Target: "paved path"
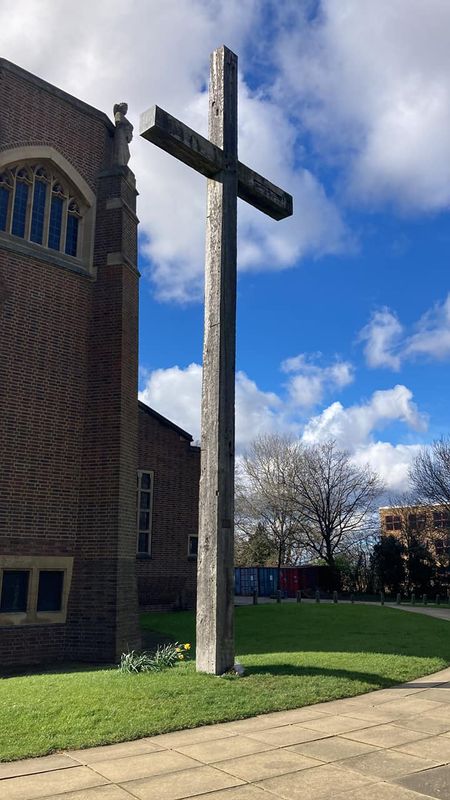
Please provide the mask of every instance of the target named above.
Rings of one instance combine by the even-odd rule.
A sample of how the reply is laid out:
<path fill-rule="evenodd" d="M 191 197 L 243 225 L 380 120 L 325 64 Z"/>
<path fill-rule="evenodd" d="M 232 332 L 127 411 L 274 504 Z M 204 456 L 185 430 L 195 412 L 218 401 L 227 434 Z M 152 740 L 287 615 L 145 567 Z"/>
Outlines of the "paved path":
<path fill-rule="evenodd" d="M 244 720 L 162 735 L 127 743 L 57 754 L 42 758 L 0 764 L 0 800 L 33 800 L 40 798 L 63 800 L 179 800 L 186 798 L 202 798 L 206 800 L 343 800 L 444 800 L 450 798 L 450 673 L 449 669 L 399 686 L 356 697 L 284 712 L 273 713 Z"/>
<path fill-rule="evenodd" d="M 403 605 L 385 604 L 390 607 L 398 609 L 404 611 L 421 614 L 428 616 L 446 620 L 450 622 L 450 608 L 446 607 L 419 607 L 408 605 Z"/>
<path fill-rule="evenodd" d="M 385 606 L 390 608 L 424 615 L 450 621 L 450 607 L 446 606 L 436 607 L 412 606 L 409 604 L 404 603 L 400 605 L 386 602 Z M 245 596 L 235 596 L 235 606 L 249 605 L 253 605 L 253 598 Z M 259 597 L 258 604 L 274 604 L 278 601 L 269 597 Z M 380 606 L 380 602 L 370 601 L 357 601 L 354 603 L 372 606 Z M 303 598 L 301 603 L 314 604 L 316 600 L 308 598 Z M 296 603 L 295 598 L 283 598 L 282 603 Z M 321 603 L 331 604 L 334 601 L 330 599 L 321 599 Z M 339 600 L 339 604 L 350 604 L 350 600 Z"/>

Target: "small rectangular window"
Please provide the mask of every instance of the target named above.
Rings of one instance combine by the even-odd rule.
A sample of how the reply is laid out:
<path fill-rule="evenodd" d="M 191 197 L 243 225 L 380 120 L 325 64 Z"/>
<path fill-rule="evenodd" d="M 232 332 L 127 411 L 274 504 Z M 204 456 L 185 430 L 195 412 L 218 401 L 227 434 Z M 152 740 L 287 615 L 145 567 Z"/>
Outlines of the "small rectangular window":
<path fill-rule="evenodd" d="M 433 517 L 434 527 L 437 529 L 445 529 L 450 527 L 450 515 L 448 511 L 438 511 L 433 513 Z"/>
<path fill-rule="evenodd" d="M 64 578 L 64 572 L 53 570 L 41 570 L 39 573 L 39 581 L 37 607 L 37 612 L 56 612 L 61 610 L 62 606 L 62 597 Z"/>
<path fill-rule="evenodd" d="M 198 554 L 198 535 L 189 535 L 188 540 L 188 556 L 191 558 L 197 558 Z"/>
<path fill-rule="evenodd" d="M 149 555 L 151 551 L 151 541 L 153 494 L 153 477 L 154 473 L 150 471 L 139 471 L 137 478 L 137 552 L 140 554 L 145 554 Z"/>
<path fill-rule="evenodd" d="M 390 531 L 397 530 L 401 530 L 401 517 L 398 515 L 388 515 L 385 519 L 385 524 L 386 530 Z"/>
<path fill-rule="evenodd" d="M 408 517 L 409 526 L 411 530 L 424 530 L 426 526 L 426 519 L 424 514 L 420 514 L 411 513 Z"/>
<path fill-rule="evenodd" d="M 2 589 L 0 603 L 0 612 L 5 613 L 9 613 L 26 612 L 27 608 L 29 575 L 29 571 L 25 570 L 3 570 Z"/>

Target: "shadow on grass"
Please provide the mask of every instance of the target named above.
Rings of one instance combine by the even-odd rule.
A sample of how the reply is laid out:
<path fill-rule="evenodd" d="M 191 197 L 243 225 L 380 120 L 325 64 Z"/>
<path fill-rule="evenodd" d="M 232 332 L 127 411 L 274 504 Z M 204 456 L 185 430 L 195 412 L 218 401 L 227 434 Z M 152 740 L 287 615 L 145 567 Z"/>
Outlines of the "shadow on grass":
<path fill-rule="evenodd" d="M 448 621 L 407 613 L 386 607 L 321 604 L 268 605 L 243 606 L 236 609 L 236 652 L 239 656 L 278 653 L 318 652 L 325 653 L 372 653 L 427 658 L 439 658 L 450 664 L 450 641 Z M 142 614 L 143 629 L 151 630 L 156 635 L 170 636 L 177 641 L 191 641 L 194 651 L 195 633 L 195 620 L 193 611 L 161 614 Z"/>
<path fill-rule="evenodd" d="M 91 672 L 96 672 L 108 670 L 117 669 L 117 665 L 109 663 L 92 663 L 66 662 L 54 663 L 48 665 L 29 665 L 7 668 L 0 668 L 0 680 L 11 678 L 36 676 L 43 675 L 58 675 Z"/>
<path fill-rule="evenodd" d="M 244 677 L 255 675 L 264 675 L 306 677 L 328 677 L 338 679 L 356 681 L 378 687 L 387 688 L 396 685 L 397 681 L 375 674 L 364 672 L 353 671 L 344 669 L 307 666 L 298 666 L 290 664 L 272 664 L 268 663 L 255 666 L 246 666 Z"/>

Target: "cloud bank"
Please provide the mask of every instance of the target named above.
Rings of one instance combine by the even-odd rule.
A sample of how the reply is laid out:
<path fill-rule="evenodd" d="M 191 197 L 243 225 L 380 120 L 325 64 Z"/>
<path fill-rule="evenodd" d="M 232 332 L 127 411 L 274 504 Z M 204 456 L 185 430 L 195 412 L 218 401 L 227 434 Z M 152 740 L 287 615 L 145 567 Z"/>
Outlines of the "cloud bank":
<path fill-rule="evenodd" d="M 142 251 L 149 258 L 144 270 L 161 299 L 182 302 L 199 299 L 202 294 L 204 249 L 205 179 L 137 136 L 138 114 L 156 102 L 200 132 L 206 133 L 206 87 L 209 53 L 223 41 L 240 54 L 240 159 L 295 195 L 295 217 L 278 224 L 242 202 L 239 211 L 239 267 L 243 270 L 282 270 L 300 263 L 303 258 L 342 253 L 354 245 L 344 220 L 348 201 L 379 206 L 385 204 L 418 213 L 447 209 L 450 199 L 450 55 L 447 32 L 450 25 L 450 4 L 435 0 L 322 0 L 313 16 L 314 4 L 279 0 L 230 0 L 226 3 L 213 0 L 130 0 L 125 4 L 117 0 L 79 1 L 75 6 L 66 0 L 16 0 L 15 4 L 1 5 L 2 55 L 109 113 L 115 101 L 127 99 L 135 132 L 131 165 L 138 177 Z"/>
<path fill-rule="evenodd" d="M 393 311 L 387 307 L 374 312 L 369 322 L 359 334 L 359 341 L 365 341 L 364 353 L 367 365 L 372 368 L 382 367 L 398 371 L 403 363 L 421 358 L 436 361 L 443 361 L 450 358 L 450 292 L 444 301 L 436 303 L 431 309 L 427 310 L 414 326 L 414 331 L 408 335 Z"/>
<path fill-rule="evenodd" d="M 416 445 L 399 444 L 395 446 L 377 437 L 389 425 L 401 423 L 406 431 L 424 432 L 428 421 L 414 403 L 412 392 L 405 386 L 400 384 L 390 389 L 376 392 L 365 402 L 346 407 L 338 401 L 333 402 L 318 414 L 311 417 L 305 416 L 303 405 L 294 403 L 289 389 L 284 395 L 264 391 L 243 372 L 238 372 L 236 380 L 236 449 L 239 454 L 259 435 L 276 432 L 296 435 L 308 444 L 333 438 L 342 449 L 348 449 L 358 463 L 370 463 L 380 474 L 391 491 L 406 490 L 409 464 L 419 449 Z M 184 369 L 177 367 L 155 370 L 148 375 L 138 398 L 191 433 L 197 441 L 200 436 L 201 365 L 191 364 Z"/>

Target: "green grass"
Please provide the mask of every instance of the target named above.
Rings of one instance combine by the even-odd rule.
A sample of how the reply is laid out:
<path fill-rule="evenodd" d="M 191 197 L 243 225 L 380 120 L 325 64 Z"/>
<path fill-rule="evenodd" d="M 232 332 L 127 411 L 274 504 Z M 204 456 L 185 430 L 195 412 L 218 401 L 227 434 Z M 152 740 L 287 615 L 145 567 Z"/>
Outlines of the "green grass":
<path fill-rule="evenodd" d="M 117 669 L 69 668 L 0 678 L 0 759 L 5 760 L 48 753 L 59 749 L 83 747 L 126 740 L 202 724 L 241 718 L 263 712 L 292 708 L 356 694 L 391 685 L 439 670 L 450 663 L 450 631 L 448 622 L 380 607 L 322 604 L 284 604 L 244 607 L 236 609 L 236 653 L 247 670 L 244 679 L 232 676 L 221 678 L 196 673 L 193 662 L 181 663 L 171 670 L 155 674 L 123 675 Z M 182 642 L 194 642 L 194 618 L 191 612 L 167 614 L 147 614 L 142 618 L 144 627 Z"/>

